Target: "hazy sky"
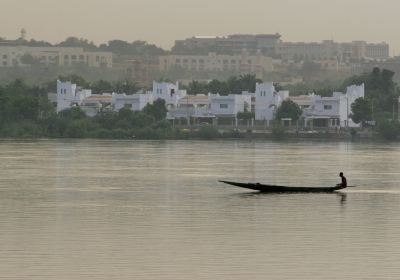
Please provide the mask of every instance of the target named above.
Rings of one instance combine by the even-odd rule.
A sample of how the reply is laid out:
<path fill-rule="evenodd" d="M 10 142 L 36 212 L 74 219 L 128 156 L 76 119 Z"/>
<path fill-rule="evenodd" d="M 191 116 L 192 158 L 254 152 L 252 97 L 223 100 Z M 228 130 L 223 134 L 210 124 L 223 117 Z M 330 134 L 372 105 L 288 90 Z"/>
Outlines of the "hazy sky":
<path fill-rule="evenodd" d="M 399 28 L 400 0 L 245 0 L 95 0 L 0 0 L 2 11 L 0 19 L 0 37 L 17 38 L 22 27 L 27 29 L 27 37 L 57 42 L 71 35 L 86 38 L 99 44 L 115 38 L 131 41 L 145 40 L 166 48 L 172 47 L 175 39 L 181 39 L 195 35 L 223 35 L 235 33 L 281 33 L 284 41 L 320 41 L 324 39 L 334 39 L 338 41 L 365 40 L 372 42 L 386 41 L 391 44 L 391 51 L 400 52 L 400 35 Z"/>

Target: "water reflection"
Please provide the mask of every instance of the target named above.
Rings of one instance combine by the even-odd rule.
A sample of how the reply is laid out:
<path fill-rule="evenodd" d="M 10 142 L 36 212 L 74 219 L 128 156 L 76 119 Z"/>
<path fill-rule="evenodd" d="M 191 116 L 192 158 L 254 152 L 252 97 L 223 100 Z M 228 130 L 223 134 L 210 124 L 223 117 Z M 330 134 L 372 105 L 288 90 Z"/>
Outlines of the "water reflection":
<path fill-rule="evenodd" d="M 180 141 L 139 141 L 129 142 L 107 141 L 0 141 L 0 279 L 69 279 L 152 279 L 355 279 L 397 279 L 399 274 L 400 252 L 400 212 L 399 165 L 400 147 L 393 145 L 342 143 L 283 143 L 232 141 L 200 142 Z M 239 181 L 289 185 L 329 186 L 337 184 L 337 170 L 344 170 L 350 183 L 361 187 L 330 194 L 262 194 L 220 185 L 217 181 L 223 178 Z"/>

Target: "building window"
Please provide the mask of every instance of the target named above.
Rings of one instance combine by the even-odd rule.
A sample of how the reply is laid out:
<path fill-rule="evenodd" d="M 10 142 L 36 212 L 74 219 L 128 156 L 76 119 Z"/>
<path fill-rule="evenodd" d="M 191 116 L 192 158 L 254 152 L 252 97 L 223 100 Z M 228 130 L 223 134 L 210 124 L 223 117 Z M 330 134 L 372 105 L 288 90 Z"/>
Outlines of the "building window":
<path fill-rule="evenodd" d="M 176 59 L 176 63 L 180 63 L 182 61 L 180 59 Z"/>
<path fill-rule="evenodd" d="M 228 104 L 220 104 L 220 109 L 227 109 L 228 108 Z"/>
<path fill-rule="evenodd" d="M 77 56 L 76 55 L 72 55 L 71 58 L 72 60 L 76 60 Z"/>
<path fill-rule="evenodd" d="M 3 55 L 3 59 L 7 59 L 8 56 L 5 54 Z"/>
<path fill-rule="evenodd" d="M 64 60 L 68 60 L 69 58 L 69 56 L 68 55 L 64 55 Z"/>
<path fill-rule="evenodd" d="M 332 110 L 332 105 L 324 105 L 324 110 Z"/>
<path fill-rule="evenodd" d="M 80 55 L 79 59 L 83 61 L 84 59 L 84 55 Z"/>
<path fill-rule="evenodd" d="M 96 56 L 96 62 L 99 62 L 100 61 L 100 57 L 98 56 Z"/>

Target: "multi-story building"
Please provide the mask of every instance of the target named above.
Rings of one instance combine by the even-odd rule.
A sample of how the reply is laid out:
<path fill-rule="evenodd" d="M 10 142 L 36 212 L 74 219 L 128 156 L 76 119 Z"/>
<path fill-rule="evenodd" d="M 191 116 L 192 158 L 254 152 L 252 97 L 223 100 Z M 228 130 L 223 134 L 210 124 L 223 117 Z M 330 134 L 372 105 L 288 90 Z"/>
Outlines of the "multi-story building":
<path fill-rule="evenodd" d="M 66 109 L 76 106 L 81 106 L 84 99 L 90 97 L 93 92 L 89 89 L 80 89 L 77 85 L 70 82 L 65 82 L 57 81 L 57 112 L 60 112 Z"/>
<path fill-rule="evenodd" d="M 259 50 L 266 54 L 274 54 L 280 41 L 281 34 L 259 34 L 255 35 L 249 34 L 234 34 L 226 37 L 204 36 L 197 36 L 183 40 L 176 40 L 172 51 L 179 54 L 190 53 L 195 54 L 200 53 L 207 54 L 208 52 L 227 53 L 235 53 L 240 52 L 246 48 L 249 52 L 254 53 Z"/>
<path fill-rule="evenodd" d="M 187 95 L 187 91 L 179 89 L 179 84 L 178 82 L 175 84 L 164 82 L 159 83 L 154 81 L 153 84 L 153 90 L 151 94 L 153 95 L 154 100 L 160 99 L 165 100 L 165 101 L 167 108 L 173 108 L 177 107 L 178 104 L 180 99 L 181 99 Z"/>
<path fill-rule="evenodd" d="M 255 120 L 260 121 L 265 121 L 269 122 L 275 119 L 275 115 L 277 110 L 284 100 L 289 97 L 289 91 L 276 91 L 274 84 L 271 82 L 266 83 L 256 83 L 255 100 Z"/>
<path fill-rule="evenodd" d="M 0 46 L 0 67 L 11 67 L 19 65 L 24 65 L 24 57 L 29 56 L 39 63 L 45 65 L 50 65 L 69 66 L 79 64 L 87 65 L 89 67 L 106 67 L 111 68 L 113 64 L 113 55 L 109 52 L 86 52 L 83 48 L 69 47 L 40 47 L 18 46 Z"/>
<path fill-rule="evenodd" d="M 341 62 L 359 61 L 366 59 L 384 60 L 389 58 L 389 45 L 385 43 L 375 44 L 370 44 L 364 41 L 355 41 L 348 43 L 338 43 L 331 40 L 326 40 L 321 43 L 312 42 L 310 43 L 300 42 L 296 43 L 286 42 L 282 42 L 277 49 L 277 54 L 284 59 L 293 60 L 337 60 Z"/>
<path fill-rule="evenodd" d="M 149 104 L 153 103 L 153 94 L 137 93 L 132 95 L 120 94 L 113 94 L 112 97 L 112 102 L 113 108 L 116 112 L 123 108 L 127 108 L 133 111 L 139 111 L 143 110 L 146 105 Z"/>
<path fill-rule="evenodd" d="M 159 59 L 159 69 L 162 71 L 166 71 L 178 67 L 191 71 L 229 71 L 240 74 L 255 74 L 257 77 L 262 78 L 265 72 L 269 72 L 273 71 L 273 62 L 272 58 L 264 56 L 260 51 L 253 55 L 246 51 L 242 51 L 240 54 L 232 55 L 225 55 L 214 53 L 210 53 L 207 55 L 171 55 L 161 56 Z"/>
<path fill-rule="evenodd" d="M 389 45 L 385 43 L 380 43 L 378 44 L 367 44 L 366 46 L 365 53 L 367 58 L 369 58 L 381 60 L 385 60 L 389 58 Z"/>
<path fill-rule="evenodd" d="M 351 107 L 357 98 L 364 98 L 364 84 L 361 85 L 354 85 L 347 87 L 346 93 L 334 92 L 332 96 L 326 97 L 322 97 L 318 95 L 312 94 L 304 96 L 289 97 L 292 101 L 298 104 L 303 110 L 302 118 L 304 119 L 304 127 L 358 127 L 361 125 L 354 123 L 351 117 L 353 112 Z"/>
<path fill-rule="evenodd" d="M 291 42 L 283 42 L 278 46 L 277 51 L 277 55 L 281 56 L 283 59 L 294 60 L 302 60 L 306 59 L 311 60 L 324 60 L 334 58 L 339 58 L 340 54 L 339 44 L 332 41 L 326 40 L 321 43 L 317 43 L 313 42 L 312 43 L 298 42 L 295 43 Z"/>
<path fill-rule="evenodd" d="M 384 42 L 376 44 L 371 44 L 364 41 L 355 41 L 347 43 L 341 43 L 330 40 L 325 40 L 321 42 L 285 42 L 281 41 L 281 35 L 277 34 L 243 35 L 238 35 L 230 35 L 226 37 L 194 37 L 183 40 L 177 40 L 173 49 L 173 54 L 206 54 L 210 52 L 215 52 L 219 54 L 235 54 L 240 53 L 244 48 L 252 54 L 254 54 L 259 51 L 266 55 L 274 57 L 275 56 L 290 60 L 302 60 L 306 59 L 313 60 L 327 60 L 336 59 L 340 62 L 359 61 L 365 59 L 384 60 L 389 58 L 389 45 Z"/>

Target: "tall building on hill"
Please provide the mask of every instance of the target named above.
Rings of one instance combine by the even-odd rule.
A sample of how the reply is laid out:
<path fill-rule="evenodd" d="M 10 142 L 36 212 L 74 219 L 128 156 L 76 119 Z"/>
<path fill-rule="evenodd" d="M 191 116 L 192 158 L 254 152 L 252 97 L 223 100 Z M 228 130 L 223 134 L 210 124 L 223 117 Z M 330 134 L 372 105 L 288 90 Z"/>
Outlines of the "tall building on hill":
<path fill-rule="evenodd" d="M 242 51 L 241 53 L 232 55 L 225 54 L 209 53 L 206 55 L 181 55 L 173 54 L 159 57 L 159 66 L 160 71 L 167 71 L 177 67 L 192 71 L 215 71 L 219 72 L 224 71 L 240 74 L 254 74 L 259 78 L 263 78 L 264 72 L 273 72 L 273 62 L 272 58 L 265 56 L 259 52 L 253 55 L 246 51 Z"/>
<path fill-rule="evenodd" d="M 282 42 L 280 34 L 260 34 L 256 35 L 242 34 L 237 34 L 224 37 L 212 37 L 208 36 L 204 37 L 194 37 L 175 41 L 175 45 L 171 51 L 175 54 L 206 54 L 210 52 L 215 52 L 219 54 L 235 54 L 239 53 L 244 49 L 253 54 L 259 51 L 268 56 L 277 57 L 290 60 L 327 60 L 336 59 L 341 62 L 345 62 L 367 60 L 387 60 L 390 56 L 389 49 L 389 45 L 385 42 L 374 44 L 368 43 L 365 41 L 354 41 L 345 43 L 341 43 L 330 40 L 325 40 L 321 42 Z"/>
<path fill-rule="evenodd" d="M 255 35 L 249 34 L 236 34 L 225 37 L 197 36 L 182 40 L 176 40 L 173 49 L 173 53 L 180 54 L 201 53 L 206 54 L 209 52 L 214 52 L 224 54 L 241 52 L 244 48 L 251 53 L 255 53 L 258 49 L 265 54 L 274 54 L 280 42 L 281 34 L 259 34 Z"/>
<path fill-rule="evenodd" d="M 71 66 L 75 64 L 81 64 L 86 65 L 89 67 L 104 67 L 111 68 L 113 65 L 113 54 L 110 52 L 90 52 L 86 51 L 82 48 L 76 47 L 38 47 L 22 46 L 0 45 L 0 67 L 10 67 L 33 63 L 48 65 Z"/>

